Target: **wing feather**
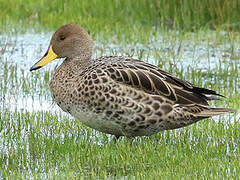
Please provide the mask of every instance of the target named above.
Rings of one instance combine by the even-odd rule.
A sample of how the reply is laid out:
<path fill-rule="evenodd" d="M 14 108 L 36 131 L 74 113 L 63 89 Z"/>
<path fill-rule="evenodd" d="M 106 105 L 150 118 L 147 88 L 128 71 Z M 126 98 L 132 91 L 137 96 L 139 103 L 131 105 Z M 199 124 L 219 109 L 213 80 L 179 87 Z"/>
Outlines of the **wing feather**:
<path fill-rule="evenodd" d="M 132 59 L 126 59 L 122 57 L 115 57 L 115 61 L 109 61 L 105 63 L 111 63 L 110 65 L 111 67 L 106 69 L 107 75 L 114 80 L 135 88 L 141 89 L 147 93 L 154 95 L 161 95 L 177 104 L 193 104 L 208 105 L 208 100 L 210 100 L 209 95 L 222 96 L 211 90 L 197 87 L 190 83 L 186 81 L 180 79 L 160 69 L 156 66 L 138 60 Z"/>

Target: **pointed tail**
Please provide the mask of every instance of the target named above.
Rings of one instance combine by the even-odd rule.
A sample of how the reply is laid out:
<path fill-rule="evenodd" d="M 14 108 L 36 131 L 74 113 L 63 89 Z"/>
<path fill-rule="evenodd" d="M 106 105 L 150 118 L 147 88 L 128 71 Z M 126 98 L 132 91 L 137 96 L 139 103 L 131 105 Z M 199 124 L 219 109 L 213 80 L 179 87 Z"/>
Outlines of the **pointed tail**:
<path fill-rule="evenodd" d="M 234 111 L 233 109 L 229 108 L 206 108 L 206 109 L 202 111 L 198 114 L 196 115 L 201 116 L 210 116 L 208 117 L 213 116 L 220 115 L 226 113 L 233 113 Z"/>
<path fill-rule="evenodd" d="M 201 117 L 209 117 L 219 115 L 226 113 L 233 113 L 234 111 L 233 109 L 229 108 L 212 108 L 207 106 L 201 105 L 194 104 L 190 105 L 186 105 L 183 107 L 185 111 L 186 111 L 194 115 L 194 116 Z"/>

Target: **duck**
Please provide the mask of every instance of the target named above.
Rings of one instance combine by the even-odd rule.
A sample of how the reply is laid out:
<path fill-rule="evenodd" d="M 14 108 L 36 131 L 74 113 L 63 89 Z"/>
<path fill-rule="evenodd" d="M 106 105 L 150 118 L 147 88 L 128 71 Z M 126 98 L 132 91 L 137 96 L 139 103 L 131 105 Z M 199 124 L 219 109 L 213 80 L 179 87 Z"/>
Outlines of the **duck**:
<path fill-rule="evenodd" d="M 76 24 L 66 24 L 57 29 L 52 37 L 47 51 L 44 56 L 31 67 L 29 71 L 34 71 L 43 67 L 50 62 L 59 58 L 64 58 L 63 62 L 56 69 L 50 83 L 50 89 L 53 100 L 62 110 L 70 114 L 87 126 L 101 132 L 113 135 L 117 138 L 124 136 L 130 138 L 138 136 L 150 136 L 164 130 L 171 130 L 188 126 L 201 120 L 207 118 L 214 116 L 233 112 L 232 108 L 218 108 L 210 107 L 209 101 L 218 99 L 223 95 L 217 94 L 214 90 L 198 87 L 189 82 L 180 79 L 156 66 L 140 60 L 129 57 L 117 56 L 103 56 L 93 59 L 92 55 L 94 43 L 91 37 L 84 28 Z"/>

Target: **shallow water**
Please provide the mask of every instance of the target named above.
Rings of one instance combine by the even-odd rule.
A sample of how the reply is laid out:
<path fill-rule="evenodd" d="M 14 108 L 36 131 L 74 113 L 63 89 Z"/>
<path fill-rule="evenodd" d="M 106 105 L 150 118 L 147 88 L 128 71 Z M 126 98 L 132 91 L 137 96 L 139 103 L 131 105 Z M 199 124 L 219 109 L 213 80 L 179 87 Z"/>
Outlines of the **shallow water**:
<path fill-rule="evenodd" d="M 110 40 L 96 43 L 93 55 L 94 58 L 104 55 L 116 55 L 131 56 L 153 64 L 162 66 L 163 69 L 168 70 L 171 63 L 173 68 L 183 69 L 183 73 L 189 73 L 187 67 L 190 67 L 196 70 L 199 70 L 209 72 L 213 71 L 213 75 L 217 68 L 219 68 L 219 63 L 224 68 L 228 68 L 230 62 L 239 65 L 240 49 L 240 43 L 232 43 L 225 40 L 219 41 L 215 39 L 211 41 L 209 38 L 203 39 L 193 36 L 181 38 L 176 37 L 172 38 L 165 35 L 158 35 L 145 44 L 136 43 L 134 44 L 125 44 L 122 42 L 117 44 Z M 0 60 L 5 63 L 15 65 L 24 72 L 26 77 L 32 77 L 34 72 L 30 73 L 29 71 L 30 67 L 44 55 L 47 49 L 52 33 L 44 33 L 40 34 L 26 33 L 27 34 L 9 36 L 3 35 L 0 36 L 0 49 L 1 55 Z M 37 93 L 41 87 L 36 87 L 36 89 L 32 89 L 30 94 L 27 95 L 18 88 L 17 96 L 8 92 L 4 94 L 4 98 L 0 103 L 12 111 L 26 109 L 30 112 L 43 111 L 61 111 L 56 105 L 52 105 L 50 94 L 47 88 L 44 99 Z M 58 64 L 62 62 L 62 60 L 56 60 L 40 70 L 39 69 L 40 76 L 43 76 L 44 72 L 53 71 Z M 22 78 L 19 70 L 17 73 L 18 78 Z M 237 91 L 240 87 L 234 87 Z M 234 86 L 239 85 L 236 82 Z M 225 32 L 222 32 L 223 37 Z M 44 78 L 40 80 L 44 81 Z"/>
<path fill-rule="evenodd" d="M 18 168 L 20 174 L 31 178 L 34 172 L 41 172 L 40 178 L 44 178 L 48 177 L 48 170 L 44 170 L 44 165 L 56 174 L 61 170 L 57 170 L 61 164 L 48 167 L 49 155 L 44 151 L 48 151 L 47 145 L 51 144 L 63 144 L 69 141 L 79 144 L 87 139 L 91 144 L 97 144 L 103 146 L 104 142 L 113 140 L 111 136 L 103 137 L 101 133 L 85 128 L 79 128 L 79 122 L 74 120 L 74 118 L 68 114 L 63 112 L 52 100 L 48 86 L 48 82 L 54 69 L 63 61 L 61 59 L 50 63 L 46 67 L 34 72 L 29 72 L 30 67 L 42 57 L 45 53 L 52 33 L 41 34 L 25 33 L 27 34 L 11 36 L 0 35 L 0 64 L 2 68 L 0 70 L 0 120 L 4 120 L 0 124 L 0 149 L 1 155 L 0 160 L 3 159 L 3 164 L 0 163 L 1 168 L 7 170 L 11 169 L 12 164 L 15 165 L 15 161 L 19 163 Z M 158 65 L 163 69 L 171 72 L 189 80 L 194 79 L 197 83 L 222 90 L 226 96 L 230 96 L 234 93 L 238 94 L 240 89 L 239 85 L 240 51 L 240 40 L 233 43 L 224 38 L 220 41 L 215 38 L 211 40 L 196 36 L 194 34 L 189 37 L 168 36 L 160 34 L 144 44 L 137 43 L 133 44 L 125 44 L 122 42 L 118 44 L 111 40 L 107 41 L 97 37 L 100 41 L 96 43 L 93 55 L 94 58 L 104 55 L 116 55 L 131 56 L 153 64 Z M 213 121 L 224 124 L 224 130 L 231 131 L 231 126 L 239 122 L 240 117 L 240 113 L 236 113 L 213 117 Z M 201 136 L 196 136 L 186 129 L 179 129 L 171 132 L 171 142 L 177 142 L 180 136 L 183 138 L 181 133 L 185 132 L 189 135 L 187 141 L 191 142 L 192 149 L 203 140 Z M 212 106 L 223 107 L 231 106 L 238 107 L 237 102 L 233 96 L 231 100 L 224 99 L 219 103 L 212 104 Z M 29 152 L 34 146 L 36 144 L 38 156 L 35 157 L 35 152 Z M 219 142 L 212 142 L 210 134 L 209 137 L 209 145 Z M 202 72 L 203 78 L 199 78 L 198 71 Z M 167 135 L 163 133 L 165 137 L 161 140 L 168 140 Z M 226 141 L 227 147 L 231 146 L 231 142 Z M 226 154 L 229 155 L 229 147 Z M 203 134 L 211 133 L 207 131 Z M 238 147 L 237 142 L 234 146 Z M 197 78 L 192 77 L 194 74 Z"/>
<path fill-rule="evenodd" d="M 162 61 L 170 60 L 174 63 L 185 66 L 192 66 L 201 69 L 206 69 L 208 70 L 216 67 L 219 62 L 226 62 L 233 59 L 233 54 L 237 56 L 235 60 L 239 61 L 240 53 L 240 43 L 234 44 L 234 45 L 229 42 L 209 42 L 209 40 L 198 41 L 198 39 L 165 39 L 168 38 L 159 36 L 145 44 L 126 44 L 122 43 L 116 44 L 106 41 L 102 43 L 95 42 L 95 49 L 93 55 L 94 58 L 104 55 L 116 55 L 131 56 L 135 58 L 139 58 L 152 64 L 158 65 Z M 52 33 L 39 34 L 25 33 L 27 34 L 17 35 L 9 37 L 4 35 L 0 35 L 0 39 L 1 61 L 7 61 L 17 63 L 22 68 L 28 70 L 31 66 L 35 62 L 44 55 L 48 47 Z M 154 56 L 159 55 L 159 58 Z M 51 65 L 55 63 L 52 61 Z"/>

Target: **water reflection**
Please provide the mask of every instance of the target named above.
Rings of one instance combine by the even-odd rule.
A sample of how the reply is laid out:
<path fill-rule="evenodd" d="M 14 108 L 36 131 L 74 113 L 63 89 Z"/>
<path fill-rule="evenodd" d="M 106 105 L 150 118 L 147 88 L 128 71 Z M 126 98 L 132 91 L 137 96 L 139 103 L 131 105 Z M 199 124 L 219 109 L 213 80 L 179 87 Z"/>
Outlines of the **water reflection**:
<path fill-rule="evenodd" d="M 55 112 L 61 112 L 61 110 L 54 102 L 50 103 L 52 101 L 48 100 L 45 100 L 45 101 L 39 98 L 35 98 L 27 97 L 28 98 L 15 99 L 14 97 L 10 97 L 7 102 L 9 110 L 14 112 L 15 111 L 23 111 L 27 110 L 28 112 L 43 111 L 50 111 L 54 113 Z"/>

